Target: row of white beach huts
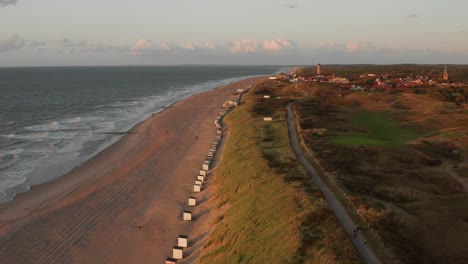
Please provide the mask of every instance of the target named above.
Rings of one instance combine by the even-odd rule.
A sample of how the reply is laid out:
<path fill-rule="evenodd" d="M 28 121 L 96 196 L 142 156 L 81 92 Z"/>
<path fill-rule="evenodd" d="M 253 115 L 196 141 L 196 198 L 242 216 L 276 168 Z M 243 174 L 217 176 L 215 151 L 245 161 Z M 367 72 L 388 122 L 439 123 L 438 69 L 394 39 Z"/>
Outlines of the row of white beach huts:
<path fill-rule="evenodd" d="M 212 162 L 221 140 L 223 135 L 221 121 L 223 117 L 231 111 L 235 107 L 231 107 L 215 119 L 215 125 L 217 129 L 216 136 L 207 154 L 197 177 L 193 186 L 193 195 L 188 197 L 188 206 L 191 207 L 197 206 L 197 202 L 196 193 L 200 193 L 203 189 L 203 183 L 207 180 L 208 172 L 211 168 Z M 188 236 L 184 235 L 179 235 L 177 240 L 177 244 L 173 248 L 172 257 L 168 257 L 166 260 L 166 264 L 175 264 L 179 260 L 184 259 L 184 250 L 189 247 L 190 243 L 189 244 Z M 182 213 L 182 217 L 183 221 L 192 221 L 192 211 L 188 210 L 184 210 Z"/>

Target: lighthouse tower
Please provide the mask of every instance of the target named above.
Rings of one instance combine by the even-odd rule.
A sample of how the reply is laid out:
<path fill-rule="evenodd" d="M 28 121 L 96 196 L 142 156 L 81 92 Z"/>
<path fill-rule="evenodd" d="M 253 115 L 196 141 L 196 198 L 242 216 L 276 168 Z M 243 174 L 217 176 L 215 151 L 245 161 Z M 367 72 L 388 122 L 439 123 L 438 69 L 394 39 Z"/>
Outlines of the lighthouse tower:
<path fill-rule="evenodd" d="M 445 68 L 443 76 L 443 80 L 448 81 L 449 79 L 448 70 L 447 72 L 447 67 L 445 64 Z"/>

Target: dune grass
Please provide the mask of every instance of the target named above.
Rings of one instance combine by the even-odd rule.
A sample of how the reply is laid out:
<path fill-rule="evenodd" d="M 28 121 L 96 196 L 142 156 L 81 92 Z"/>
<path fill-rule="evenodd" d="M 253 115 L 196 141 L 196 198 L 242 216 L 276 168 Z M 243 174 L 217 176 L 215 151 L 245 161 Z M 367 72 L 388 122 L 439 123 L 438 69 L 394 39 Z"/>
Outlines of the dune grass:
<path fill-rule="evenodd" d="M 245 103 L 228 115 L 224 121 L 230 128 L 230 136 L 223 153 L 223 159 L 214 176 L 214 181 L 218 188 L 217 198 L 219 207 L 228 208 L 223 216 L 217 219 L 216 226 L 205 245 L 204 254 L 201 259 L 201 263 L 360 263 L 360 259 L 352 246 L 351 242 L 324 200 L 319 191 L 313 187 L 310 180 L 299 165 L 290 147 L 286 121 L 264 122 L 255 115 L 254 108 L 259 106 L 254 93 L 244 96 Z M 273 105 L 266 102 L 263 108 L 270 104 L 270 111 L 277 116 L 284 115 L 284 104 Z"/>
<path fill-rule="evenodd" d="M 440 158 L 437 154 L 415 143 L 405 144 L 405 141 L 417 135 L 413 132 L 399 128 L 392 119 L 397 119 L 416 113 L 405 110 L 398 112 L 388 105 L 388 112 L 370 113 L 368 109 L 346 107 L 325 116 L 318 114 L 314 107 L 319 101 L 305 102 L 298 107 L 301 127 L 311 128 L 315 127 L 327 129 L 327 135 L 317 136 L 306 130 L 303 135 L 307 146 L 311 150 L 335 183 L 349 198 L 350 203 L 364 223 L 378 235 L 383 244 L 400 263 L 462 263 L 467 259 L 468 236 L 464 235 L 468 232 L 468 197 L 459 183 L 450 176 L 443 164 L 427 162 L 429 157 Z M 434 115 L 434 119 L 419 123 L 414 129 L 422 134 L 437 133 L 439 116 Z M 371 144 L 364 140 L 357 140 L 347 136 L 356 135 L 369 137 Z M 337 143 L 335 139 L 340 137 L 346 141 Z"/>
<path fill-rule="evenodd" d="M 400 127 L 398 123 L 390 118 L 387 114 L 379 112 L 361 112 L 352 117 L 352 125 L 359 129 L 356 129 L 350 132 L 338 135 L 332 140 L 335 144 L 348 145 L 378 146 L 387 145 L 400 145 L 409 140 L 415 139 L 418 135 L 416 132 Z"/>

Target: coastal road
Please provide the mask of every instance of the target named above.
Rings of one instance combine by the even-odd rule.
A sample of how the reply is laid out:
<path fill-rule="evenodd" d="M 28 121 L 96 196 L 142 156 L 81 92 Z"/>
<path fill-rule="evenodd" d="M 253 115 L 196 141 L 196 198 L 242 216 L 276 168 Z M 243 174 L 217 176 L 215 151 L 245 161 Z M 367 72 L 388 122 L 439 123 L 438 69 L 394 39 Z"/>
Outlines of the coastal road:
<path fill-rule="evenodd" d="M 356 225 L 351 218 L 349 214 L 345 209 L 341 202 L 337 199 L 335 195 L 324 182 L 313 167 L 305 157 L 299 144 L 296 128 L 296 121 L 294 112 L 292 110 L 290 105 L 287 106 L 288 123 L 288 127 L 291 145 L 297 158 L 300 163 L 311 177 L 315 184 L 323 194 L 326 200 L 344 228 L 352 240 L 353 244 L 365 262 L 371 264 L 378 264 L 382 263 L 379 258 L 366 242 L 365 237 L 360 230 L 354 238 L 354 229 Z"/>

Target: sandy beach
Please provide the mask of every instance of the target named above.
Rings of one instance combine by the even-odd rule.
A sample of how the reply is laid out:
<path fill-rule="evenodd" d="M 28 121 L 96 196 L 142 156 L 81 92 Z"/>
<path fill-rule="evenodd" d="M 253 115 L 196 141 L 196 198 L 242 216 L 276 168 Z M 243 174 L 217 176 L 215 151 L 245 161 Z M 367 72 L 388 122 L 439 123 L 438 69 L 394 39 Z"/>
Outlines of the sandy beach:
<path fill-rule="evenodd" d="M 186 252 L 187 259 L 181 263 L 196 262 L 198 255 L 195 251 L 210 230 L 206 228 L 209 218 L 211 192 L 198 194 L 201 204 L 193 209 L 194 221 L 182 221 L 182 211 L 187 209 L 187 199 L 192 193 L 193 184 L 205 157 L 216 134 L 215 119 L 223 110 L 222 105 L 226 100 L 234 98 L 233 94 L 236 89 L 247 88 L 260 78 L 254 78 L 241 81 L 190 97 L 175 104 L 136 126 L 117 142 L 68 174 L 48 183 L 32 187 L 29 192 L 17 195 L 13 201 L 0 206 L 0 263 L 163 263 L 166 258 L 172 256 L 172 248 L 176 243 L 179 234 L 189 235 L 189 243 L 194 247 Z"/>

